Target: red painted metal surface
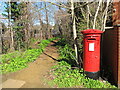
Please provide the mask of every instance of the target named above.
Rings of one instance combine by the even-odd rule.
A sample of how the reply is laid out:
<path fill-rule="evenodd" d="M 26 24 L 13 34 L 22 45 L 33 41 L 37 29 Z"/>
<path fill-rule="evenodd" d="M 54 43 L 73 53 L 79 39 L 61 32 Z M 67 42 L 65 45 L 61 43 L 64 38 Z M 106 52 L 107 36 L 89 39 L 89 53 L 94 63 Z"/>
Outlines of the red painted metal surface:
<path fill-rule="evenodd" d="M 83 57 L 83 65 L 84 71 L 91 72 L 96 72 L 100 71 L 100 43 L 101 33 L 102 33 L 104 32 L 99 30 L 93 29 L 86 29 L 88 30 L 84 30 L 80 32 L 84 35 L 84 41 L 83 45 L 84 43 L 83 47 L 84 51 L 83 54 L 84 52 Z"/>

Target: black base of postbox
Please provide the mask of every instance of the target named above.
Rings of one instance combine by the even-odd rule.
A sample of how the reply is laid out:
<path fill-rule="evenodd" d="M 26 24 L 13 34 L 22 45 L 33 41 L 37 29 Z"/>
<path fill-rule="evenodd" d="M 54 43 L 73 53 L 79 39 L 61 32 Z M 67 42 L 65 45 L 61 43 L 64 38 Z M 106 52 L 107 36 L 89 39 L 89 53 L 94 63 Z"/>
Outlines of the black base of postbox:
<path fill-rule="evenodd" d="M 99 79 L 100 72 L 99 71 L 97 72 L 91 72 L 85 71 L 83 72 L 87 75 L 85 76 L 95 80 L 98 79 Z"/>

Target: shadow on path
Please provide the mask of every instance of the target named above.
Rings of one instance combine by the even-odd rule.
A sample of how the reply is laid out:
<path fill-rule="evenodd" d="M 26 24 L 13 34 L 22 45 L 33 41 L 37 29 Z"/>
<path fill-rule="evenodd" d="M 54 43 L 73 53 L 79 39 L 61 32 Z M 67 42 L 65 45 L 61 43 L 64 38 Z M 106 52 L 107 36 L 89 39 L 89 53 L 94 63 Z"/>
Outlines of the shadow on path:
<path fill-rule="evenodd" d="M 56 59 L 44 52 L 42 53 L 56 61 L 58 60 Z"/>

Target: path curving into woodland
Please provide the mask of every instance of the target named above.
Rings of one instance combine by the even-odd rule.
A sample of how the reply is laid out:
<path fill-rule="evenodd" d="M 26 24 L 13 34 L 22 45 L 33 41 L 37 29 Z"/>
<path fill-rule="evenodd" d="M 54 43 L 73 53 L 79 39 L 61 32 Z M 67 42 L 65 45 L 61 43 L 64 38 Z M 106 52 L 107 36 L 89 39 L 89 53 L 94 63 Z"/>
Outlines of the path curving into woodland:
<path fill-rule="evenodd" d="M 56 61 L 56 60 L 59 56 L 58 52 L 57 54 L 57 49 L 54 45 L 56 41 L 57 43 L 56 39 L 54 42 L 52 42 L 48 45 L 43 53 L 44 54 L 41 54 L 38 58 L 38 59 L 31 63 L 30 62 L 28 67 L 17 72 L 7 74 L 3 75 L 2 79 L 3 87 L 4 88 L 16 88 L 13 86 L 17 86 L 17 81 L 18 82 L 19 82 L 18 85 L 19 84 L 18 88 L 48 88 L 51 86 L 47 85 L 45 78 L 45 76 L 49 70 L 50 70 L 53 65 L 55 65 Z M 4 85 L 4 83 L 6 84 L 6 83 L 11 85 Z M 21 84 L 20 86 L 20 84 L 19 80 L 20 81 L 22 81 Z"/>

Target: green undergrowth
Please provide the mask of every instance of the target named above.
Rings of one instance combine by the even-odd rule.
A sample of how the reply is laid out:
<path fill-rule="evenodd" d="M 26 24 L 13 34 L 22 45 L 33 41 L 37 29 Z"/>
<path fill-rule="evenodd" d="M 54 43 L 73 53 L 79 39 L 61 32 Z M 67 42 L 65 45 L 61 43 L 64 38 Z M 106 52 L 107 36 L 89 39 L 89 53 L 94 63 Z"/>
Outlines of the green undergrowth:
<path fill-rule="evenodd" d="M 57 38 L 53 38 L 46 40 L 42 40 L 40 44 L 38 44 L 39 48 L 35 49 L 29 49 L 23 52 L 18 51 L 12 52 L 14 53 L 9 53 L 1 56 L 0 63 L 1 63 L 0 66 L 1 72 L 0 73 L 4 73 L 2 74 L 10 72 L 15 72 L 24 68 L 28 66 L 27 64 L 30 62 L 31 62 L 35 61 L 38 56 L 42 53 L 47 45 L 52 41 L 56 39 Z"/>
<path fill-rule="evenodd" d="M 60 56 L 57 65 L 53 66 L 51 72 L 52 70 L 52 74 L 54 78 L 49 84 L 51 84 L 53 86 L 60 88 L 69 88 L 67 87 L 71 88 L 69 87 L 80 88 L 117 88 L 109 83 L 110 82 L 104 81 L 104 82 L 97 80 L 95 80 L 88 78 L 85 77 L 85 74 L 83 74 L 83 69 L 80 69 L 74 66 L 76 65 L 74 58 L 75 54 L 74 55 L 74 50 L 66 43 L 65 39 L 62 39 L 57 42 L 59 43 L 56 43 L 57 47 L 59 48 L 59 52 Z"/>

